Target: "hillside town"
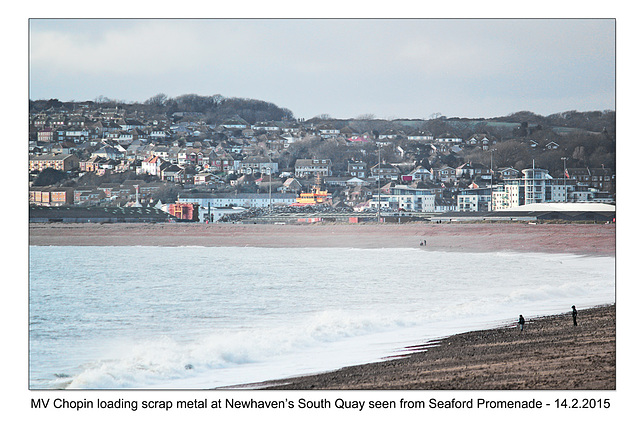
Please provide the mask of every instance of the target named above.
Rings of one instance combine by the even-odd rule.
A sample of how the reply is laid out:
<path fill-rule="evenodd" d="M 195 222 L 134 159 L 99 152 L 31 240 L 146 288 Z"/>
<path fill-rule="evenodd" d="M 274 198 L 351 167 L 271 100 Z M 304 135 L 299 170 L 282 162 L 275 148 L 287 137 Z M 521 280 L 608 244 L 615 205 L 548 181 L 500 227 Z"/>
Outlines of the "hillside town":
<path fill-rule="evenodd" d="M 425 129 L 424 121 L 398 121 L 385 130 L 362 119 L 348 122 L 317 118 L 250 122 L 238 116 L 214 123 L 206 121 L 201 112 L 152 113 L 94 104 L 76 103 L 29 112 L 29 200 L 32 213 L 49 207 L 128 209 L 148 209 L 179 221 L 217 222 L 234 220 L 234 216 L 319 209 L 326 212 L 373 213 L 477 213 L 519 209 L 530 204 L 550 203 L 615 204 L 615 169 L 605 165 L 575 167 L 577 147 L 567 151 L 563 145 L 562 134 L 546 139 L 533 136 L 496 136 L 488 132 L 478 132 L 467 136 L 451 132 L 433 133 Z M 553 153 L 555 169 L 543 168 L 533 157 L 530 162 L 498 160 L 498 151 L 507 142 L 547 158 Z M 511 133 L 522 129 L 522 124 L 512 124 Z"/>

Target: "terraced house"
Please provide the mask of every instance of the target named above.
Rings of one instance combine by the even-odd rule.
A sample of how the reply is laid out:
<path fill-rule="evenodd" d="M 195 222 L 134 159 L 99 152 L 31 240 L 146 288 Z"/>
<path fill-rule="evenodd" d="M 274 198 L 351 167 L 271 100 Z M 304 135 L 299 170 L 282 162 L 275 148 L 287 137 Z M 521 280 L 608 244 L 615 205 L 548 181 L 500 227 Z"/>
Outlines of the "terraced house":
<path fill-rule="evenodd" d="M 70 171 L 79 168 L 79 161 L 78 157 L 72 154 L 44 154 L 46 155 L 30 156 L 29 161 L 29 171 L 41 171 L 47 168 L 52 168 L 61 171 Z"/>

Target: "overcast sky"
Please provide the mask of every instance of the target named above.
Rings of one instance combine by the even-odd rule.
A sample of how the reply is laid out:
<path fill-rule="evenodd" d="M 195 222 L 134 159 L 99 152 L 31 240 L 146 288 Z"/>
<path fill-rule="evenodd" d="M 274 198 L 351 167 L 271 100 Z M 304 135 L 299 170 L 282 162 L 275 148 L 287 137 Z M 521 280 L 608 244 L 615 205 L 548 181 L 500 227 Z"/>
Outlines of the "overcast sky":
<path fill-rule="evenodd" d="M 309 118 L 323 113 L 340 119 L 372 114 L 379 118 L 428 118 L 437 112 L 450 117 L 495 117 L 526 110 L 545 115 L 568 110 L 581 111 L 615 109 L 615 21 L 611 19 L 410 19 L 333 19 L 157 20 L 151 19 L 103 20 L 31 19 L 30 24 L 29 99 L 93 100 L 100 96 L 126 101 L 143 101 L 159 93 L 174 97 L 184 94 L 215 95 L 260 99 L 290 109 L 296 117 Z"/>

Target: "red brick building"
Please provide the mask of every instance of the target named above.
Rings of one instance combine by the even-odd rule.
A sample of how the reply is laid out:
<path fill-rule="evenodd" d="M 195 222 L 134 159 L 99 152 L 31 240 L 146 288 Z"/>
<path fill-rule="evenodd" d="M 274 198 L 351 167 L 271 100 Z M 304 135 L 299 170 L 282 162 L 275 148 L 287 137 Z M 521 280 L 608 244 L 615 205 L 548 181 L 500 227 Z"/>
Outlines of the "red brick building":
<path fill-rule="evenodd" d="M 29 202 L 33 204 L 48 206 L 60 206 L 74 204 L 74 188 L 53 188 L 43 187 L 41 188 L 30 188 L 29 193 Z"/>
<path fill-rule="evenodd" d="M 76 169 L 79 167 L 79 160 L 76 156 L 69 154 L 45 154 L 47 155 L 33 156 L 29 156 L 29 171 L 41 171 L 47 168 L 51 168 L 62 171 L 68 171 Z"/>

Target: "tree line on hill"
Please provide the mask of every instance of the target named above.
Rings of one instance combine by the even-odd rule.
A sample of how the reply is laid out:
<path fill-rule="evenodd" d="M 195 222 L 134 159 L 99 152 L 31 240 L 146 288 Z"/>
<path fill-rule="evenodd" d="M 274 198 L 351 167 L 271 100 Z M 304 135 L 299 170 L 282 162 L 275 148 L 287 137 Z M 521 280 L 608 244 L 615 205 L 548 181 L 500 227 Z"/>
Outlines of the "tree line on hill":
<path fill-rule="evenodd" d="M 422 141 L 411 141 L 406 139 L 396 144 L 409 154 L 408 158 L 427 168 L 444 164 L 455 167 L 465 162 L 476 162 L 495 167 L 513 167 L 519 170 L 530 168 L 535 160 L 535 166 L 547 169 L 556 177 L 562 177 L 564 164 L 569 167 L 611 168 L 615 173 L 616 161 L 616 117 L 614 111 L 596 111 L 584 112 L 572 111 L 542 116 L 525 110 L 507 116 L 484 119 L 478 119 L 438 116 L 426 120 L 414 119 L 380 120 L 372 117 L 351 119 L 333 119 L 327 115 L 318 116 L 307 121 L 318 125 L 329 124 L 338 129 L 349 128 L 376 136 L 391 131 L 402 131 L 406 133 L 426 132 L 436 137 L 447 133 L 462 138 L 463 142 L 478 134 L 485 134 L 497 142 L 487 150 L 463 147 L 460 151 L 449 153 L 436 153 Z M 377 162 L 377 149 L 374 144 L 360 144 L 340 147 L 336 140 L 315 141 L 311 138 L 292 144 L 281 159 L 281 166 L 286 167 L 298 156 L 315 156 L 329 158 L 338 165 L 347 159 L 364 161 L 370 166 Z M 385 162 L 403 161 L 394 145 L 381 148 L 381 159 Z M 557 149 L 546 147 L 551 141 L 559 145 Z M 538 145 L 533 149 L 531 141 L 535 141 Z"/>
<path fill-rule="evenodd" d="M 293 113 L 288 109 L 279 107 L 272 103 L 260 100 L 243 98 L 228 98 L 218 94 L 210 96 L 204 96 L 193 94 L 186 94 L 171 98 L 163 94 L 158 94 L 141 103 L 137 102 L 126 102 L 98 96 L 94 101 L 72 102 L 62 102 L 56 99 L 42 100 L 30 100 L 30 112 L 38 112 L 56 108 L 72 110 L 77 106 L 83 106 L 95 108 L 118 108 L 133 112 L 137 111 L 147 113 L 151 115 L 165 115 L 170 117 L 177 113 L 198 113 L 207 124 L 220 124 L 229 119 L 240 117 L 250 124 L 254 124 L 258 122 L 277 121 L 286 121 L 294 119 Z"/>

